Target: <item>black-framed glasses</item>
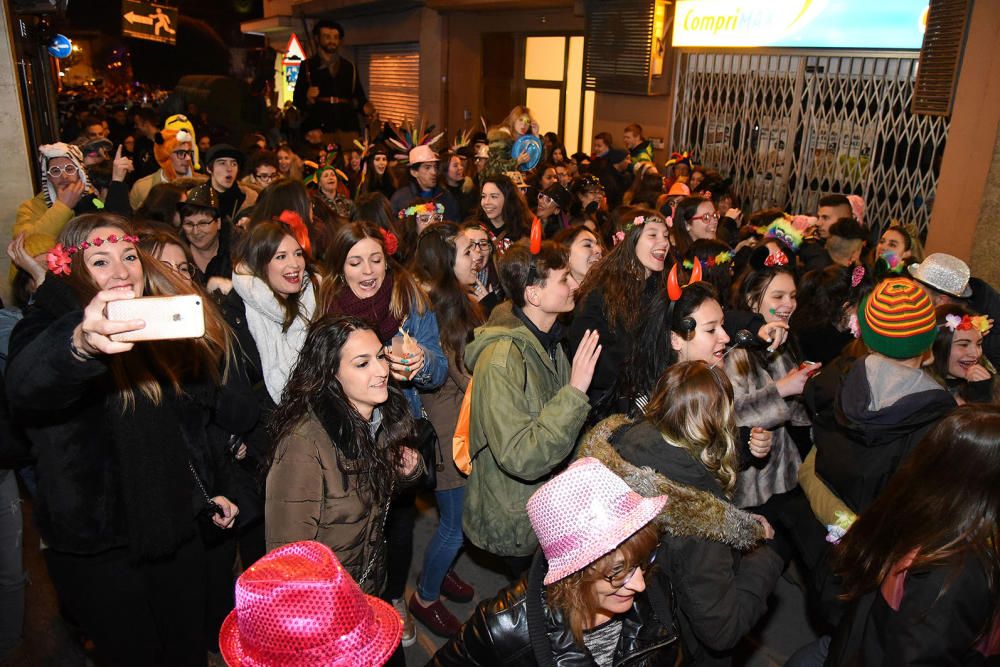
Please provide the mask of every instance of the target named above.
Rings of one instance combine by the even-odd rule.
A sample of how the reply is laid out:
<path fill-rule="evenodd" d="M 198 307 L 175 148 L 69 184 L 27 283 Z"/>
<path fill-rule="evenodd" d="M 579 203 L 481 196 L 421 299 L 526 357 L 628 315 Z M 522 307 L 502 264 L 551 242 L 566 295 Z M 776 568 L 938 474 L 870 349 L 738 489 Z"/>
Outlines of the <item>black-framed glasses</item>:
<path fill-rule="evenodd" d="M 47 173 L 50 177 L 57 178 L 65 174 L 69 176 L 75 176 L 81 169 L 74 164 L 66 164 L 68 165 L 60 166 L 56 165 L 48 168 Z"/>
<path fill-rule="evenodd" d="M 194 150 L 189 150 L 177 149 L 179 150 L 174 150 L 172 154 L 177 158 L 180 159 L 188 158 L 193 160 L 194 156 Z"/>
<path fill-rule="evenodd" d="M 218 216 L 208 221 L 199 222 L 197 223 L 185 221 L 181 225 L 184 230 L 188 232 L 200 231 L 208 228 L 219 221 Z"/>
<path fill-rule="evenodd" d="M 632 579 L 635 575 L 637 571 L 642 570 L 643 574 L 647 573 L 655 564 L 657 549 L 654 549 L 646 561 L 634 566 L 630 570 L 618 572 L 603 576 L 602 579 L 607 582 L 617 591 L 626 586 Z"/>
<path fill-rule="evenodd" d="M 262 174 L 255 174 L 255 178 L 260 181 L 270 182 L 274 180 L 278 177 L 278 173 L 266 173 Z"/>
<path fill-rule="evenodd" d="M 472 247 L 479 251 L 483 253 L 488 252 L 491 248 L 491 244 L 489 240 L 480 240 L 478 241 L 472 241 Z"/>

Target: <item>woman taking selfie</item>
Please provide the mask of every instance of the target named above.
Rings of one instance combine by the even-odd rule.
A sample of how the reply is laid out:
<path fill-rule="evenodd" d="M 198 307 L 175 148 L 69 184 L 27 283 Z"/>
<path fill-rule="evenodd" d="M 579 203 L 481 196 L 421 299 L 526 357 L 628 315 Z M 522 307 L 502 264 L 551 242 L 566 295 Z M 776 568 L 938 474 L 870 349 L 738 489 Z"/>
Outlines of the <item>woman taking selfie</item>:
<path fill-rule="evenodd" d="M 221 488 L 229 467 L 223 430 L 208 427 L 227 373 L 232 346 L 226 325 L 209 303 L 204 306 L 205 335 L 200 338 L 131 343 L 112 340 L 115 334 L 143 330 L 143 320 L 110 320 L 105 309 L 115 302 L 150 296 L 197 294 L 191 283 L 142 251 L 125 220 L 107 213 L 76 217 L 65 226 L 47 260 L 52 274 L 39 288 L 33 305 L 13 333 L 7 370 L 10 405 L 23 420 L 37 455 L 38 489 L 34 512 L 45 548 L 46 561 L 61 604 L 95 643 L 98 656 L 110 664 L 129 664 L 142 654 L 153 665 L 205 664 L 205 554 L 200 531 L 232 528 L 239 510 Z"/>

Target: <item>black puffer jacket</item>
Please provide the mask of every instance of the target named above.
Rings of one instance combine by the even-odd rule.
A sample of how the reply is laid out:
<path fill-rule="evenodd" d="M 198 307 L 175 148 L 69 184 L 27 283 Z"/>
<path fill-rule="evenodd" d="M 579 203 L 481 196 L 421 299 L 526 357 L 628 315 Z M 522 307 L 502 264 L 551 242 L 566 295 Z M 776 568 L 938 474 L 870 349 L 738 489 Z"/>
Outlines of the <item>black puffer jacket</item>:
<path fill-rule="evenodd" d="M 503 590 L 494 599 L 482 602 L 457 635 L 441 648 L 428 664 L 434 667 L 456 667 L 483 666 L 526 667 L 540 666 L 580 667 L 597 665 L 587 649 L 576 644 L 571 631 L 561 613 L 546 604 L 543 581 L 548 565 L 540 552 L 526 577 L 516 584 Z M 645 667 L 673 665 L 676 658 L 676 634 L 660 622 L 660 615 L 669 617 L 669 607 L 661 614 L 655 613 L 650 599 L 667 601 L 662 591 L 654 590 L 656 584 L 647 578 L 647 591 L 637 596 L 630 612 L 622 617 L 622 630 L 612 663 L 616 666 Z"/>
<path fill-rule="evenodd" d="M 658 574 L 663 590 L 672 590 L 677 611 L 683 650 L 688 665 L 727 665 L 732 662 L 729 653 L 763 616 L 767 609 L 767 599 L 774 588 L 783 568 L 783 560 L 769 547 L 758 547 L 744 554 L 723 541 L 668 533 L 662 539 L 657 561 L 664 564 Z M 684 450 L 667 444 L 655 427 L 642 420 L 612 439 L 612 445 L 625 460 L 637 466 L 645 466 L 674 482 L 710 493 L 721 502 L 725 497 L 718 483 L 703 465 Z M 704 510 L 701 506 L 691 505 L 692 521 L 706 521 L 698 516 Z"/>

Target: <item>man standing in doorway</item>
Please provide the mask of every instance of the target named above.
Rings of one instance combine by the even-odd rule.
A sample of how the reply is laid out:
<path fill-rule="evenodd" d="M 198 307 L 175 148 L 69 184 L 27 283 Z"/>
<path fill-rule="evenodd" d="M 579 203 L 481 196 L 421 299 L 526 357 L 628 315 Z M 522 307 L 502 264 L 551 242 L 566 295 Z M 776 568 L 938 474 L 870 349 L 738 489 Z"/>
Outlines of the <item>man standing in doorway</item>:
<path fill-rule="evenodd" d="M 341 24 L 327 20 L 323 20 L 316 23 L 313 29 L 314 40 L 318 47 L 318 54 L 305 61 L 295 87 L 294 104 L 326 133 L 360 133 L 360 128 L 357 115 L 361 111 L 366 117 L 374 113 L 374 106 L 368 101 L 354 65 L 339 55 L 339 49 L 345 34 Z"/>

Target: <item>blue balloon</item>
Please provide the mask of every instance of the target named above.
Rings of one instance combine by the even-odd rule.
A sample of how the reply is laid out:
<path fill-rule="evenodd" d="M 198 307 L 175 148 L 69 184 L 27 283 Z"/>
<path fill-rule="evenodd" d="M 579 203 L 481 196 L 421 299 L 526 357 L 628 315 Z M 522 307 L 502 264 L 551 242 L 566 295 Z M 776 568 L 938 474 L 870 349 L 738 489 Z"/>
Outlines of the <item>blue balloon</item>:
<path fill-rule="evenodd" d="M 61 34 L 57 34 L 52 39 L 47 48 L 48 52 L 55 58 L 64 58 L 69 56 L 72 52 L 72 43 L 69 38 Z"/>

